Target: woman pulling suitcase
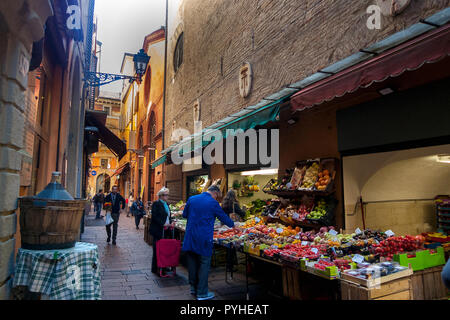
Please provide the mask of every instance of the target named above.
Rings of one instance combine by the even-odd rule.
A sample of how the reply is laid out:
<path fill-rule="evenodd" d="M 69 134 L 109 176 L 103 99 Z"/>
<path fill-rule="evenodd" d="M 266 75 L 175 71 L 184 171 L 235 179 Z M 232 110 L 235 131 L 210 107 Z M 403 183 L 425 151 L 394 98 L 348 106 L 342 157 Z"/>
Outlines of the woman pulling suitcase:
<path fill-rule="evenodd" d="M 169 189 L 163 187 L 157 194 L 159 200 L 154 202 L 151 209 L 151 221 L 149 229 L 149 233 L 153 236 L 153 248 L 152 267 L 151 272 L 157 274 L 158 274 L 157 251 L 157 244 L 163 237 L 164 229 L 169 227 L 173 228 L 174 224 L 172 221 L 170 209 L 167 203 L 168 198 L 169 194 Z"/>

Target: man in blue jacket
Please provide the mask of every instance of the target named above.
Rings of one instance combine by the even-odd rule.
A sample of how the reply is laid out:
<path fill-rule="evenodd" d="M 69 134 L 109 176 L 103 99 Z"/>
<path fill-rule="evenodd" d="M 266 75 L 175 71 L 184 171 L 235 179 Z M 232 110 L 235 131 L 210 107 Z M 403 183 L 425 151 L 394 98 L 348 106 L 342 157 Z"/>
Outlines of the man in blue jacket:
<path fill-rule="evenodd" d="M 197 295 L 197 300 L 208 300 L 214 298 L 214 293 L 208 291 L 208 279 L 212 253 L 213 249 L 213 241 L 214 225 L 216 218 L 231 228 L 234 227 L 234 223 L 222 209 L 219 204 L 218 200 L 221 196 L 221 190 L 215 184 L 209 188 L 207 192 L 189 198 L 185 206 L 182 217 L 187 218 L 186 230 L 182 250 L 187 252 L 187 257 L 189 276 L 189 282 L 191 286 L 191 294 Z"/>

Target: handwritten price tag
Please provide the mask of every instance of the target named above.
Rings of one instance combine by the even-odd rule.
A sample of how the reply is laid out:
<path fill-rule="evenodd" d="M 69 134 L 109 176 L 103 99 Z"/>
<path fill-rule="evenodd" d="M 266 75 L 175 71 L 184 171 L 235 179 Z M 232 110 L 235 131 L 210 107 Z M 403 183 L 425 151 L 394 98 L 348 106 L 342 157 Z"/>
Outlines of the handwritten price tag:
<path fill-rule="evenodd" d="M 303 246 L 307 246 L 309 243 L 306 241 L 302 241 L 301 244 Z"/>
<path fill-rule="evenodd" d="M 312 248 L 311 251 L 315 254 L 319 253 L 318 252 L 318 249 L 316 248 Z"/>
<path fill-rule="evenodd" d="M 279 235 L 280 234 L 283 232 L 283 229 L 281 228 L 277 228 L 276 231 Z"/>
<path fill-rule="evenodd" d="M 393 230 L 388 230 L 384 233 L 389 237 L 396 235 L 395 234 L 395 233 L 391 231 Z"/>
<path fill-rule="evenodd" d="M 364 261 L 364 257 L 362 255 L 356 254 L 352 259 L 353 262 L 358 263 L 362 263 Z"/>
<path fill-rule="evenodd" d="M 358 227 L 355 231 L 355 234 L 358 235 L 362 233 L 362 232 Z"/>
<path fill-rule="evenodd" d="M 331 229 L 328 233 L 333 236 L 335 236 L 339 233 L 335 231 L 336 230 Z"/>
<path fill-rule="evenodd" d="M 300 217 L 298 213 L 294 213 L 292 217 L 293 219 L 297 219 L 298 221 L 299 217 Z"/>
<path fill-rule="evenodd" d="M 260 218 L 256 217 L 255 218 L 255 222 L 258 223 L 261 221 Z"/>

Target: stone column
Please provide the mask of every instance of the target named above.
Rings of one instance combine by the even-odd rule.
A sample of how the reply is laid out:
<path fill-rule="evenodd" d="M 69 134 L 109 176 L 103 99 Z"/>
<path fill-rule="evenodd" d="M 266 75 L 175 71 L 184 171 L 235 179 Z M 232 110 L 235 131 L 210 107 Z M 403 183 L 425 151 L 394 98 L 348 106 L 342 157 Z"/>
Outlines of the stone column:
<path fill-rule="evenodd" d="M 14 235 L 16 231 L 17 216 L 15 212 L 17 208 L 17 199 L 20 187 L 20 173 L 22 157 L 21 153 L 23 146 L 25 94 L 27 86 L 29 64 L 33 42 L 41 39 L 44 35 L 44 26 L 48 17 L 53 14 L 51 5 L 49 0 L 1 0 L 0 5 L 0 136 L 0 184 L 1 188 L 0 195 L 0 300 L 10 299 L 11 277 L 14 270 L 14 254 L 15 242 Z"/>

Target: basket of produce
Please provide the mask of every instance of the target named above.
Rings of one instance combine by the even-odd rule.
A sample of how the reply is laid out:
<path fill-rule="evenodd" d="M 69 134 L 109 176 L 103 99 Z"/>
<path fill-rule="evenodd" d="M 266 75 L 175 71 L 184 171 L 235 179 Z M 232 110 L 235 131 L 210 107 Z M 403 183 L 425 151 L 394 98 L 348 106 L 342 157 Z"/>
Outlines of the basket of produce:
<path fill-rule="evenodd" d="M 311 212 L 305 218 L 311 223 L 326 225 L 334 225 L 334 211 L 336 206 L 338 202 L 335 198 L 330 197 L 324 198 L 319 199 Z"/>
<path fill-rule="evenodd" d="M 336 173 L 335 164 L 335 159 L 322 159 L 320 165 L 320 169 L 317 180 L 314 185 L 314 190 L 321 192 L 330 192 L 334 187 L 334 182 Z"/>
<path fill-rule="evenodd" d="M 292 177 L 290 181 L 290 190 L 296 190 L 302 183 L 307 168 L 306 164 L 300 165 L 298 164 L 296 168 L 294 170 Z"/>
<path fill-rule="evenodd" d="M 262 190 L 267 193 L 268 192 L 272 191 L 277 190 L 278 186 L 278 179 L 270 179 L 268 183 L 264 186 Z"/>
<path fill-rule="evenodd" d="M 301 184 L 298 188 L 298 190 L 306 191 L 310 191 L 313 190 L 315 183 L 317 182 L 320 169 L 320 165 L 318 160 L 312 160 L 308 162 L 308 166 L 306 170 Z"/>

